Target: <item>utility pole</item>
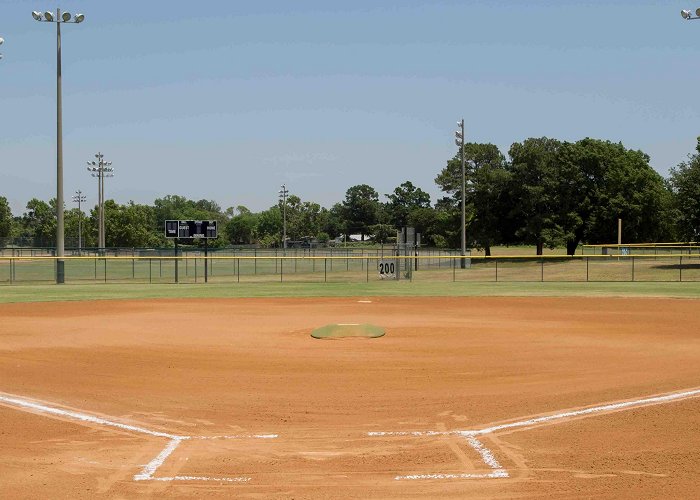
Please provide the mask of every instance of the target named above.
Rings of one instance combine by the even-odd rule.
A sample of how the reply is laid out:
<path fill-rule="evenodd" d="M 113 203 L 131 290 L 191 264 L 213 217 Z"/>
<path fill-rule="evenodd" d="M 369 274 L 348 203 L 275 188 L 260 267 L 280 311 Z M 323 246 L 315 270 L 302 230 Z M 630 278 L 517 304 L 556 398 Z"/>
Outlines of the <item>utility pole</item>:
<path fill-rule="evenodd" d="M 461 154 L 461 251 L 460 268 L 465 270 L 466 266 L 466 214 L 465 195 L 466 183 L 464 137 L 464 119 L 456 123 L 458 128 L 455 132 L 455 144 L 460 148 Z"/>
<path fill-rule="evenodd" d="M 82 254 L 82 215 L 81 204 L 86 201 L 85 195 L 83 195 L 81 190 L 77 190 L 73 198 L 73 202 L 77 203 L 79 211 L 78 218 L 79 218 L 78 223 L 78 255 L 81 256 Z"/>
<path fill-rule="evenodd" d="M 114 169 L 111 162 L 104 161 L 104 155 L 99 152 L 95 155 L 98 161 L 87 161 L 87 170 L 91 173 L 92 177 L 98 177 L 98 253 L 103 255 L 106 245 L 105 243 L 106 239 L 105 224 L 104 191 L 105 177 L 114 177 Z"/>
<path fill-rule="evenodd" d="M 286 217 L 287 197 L 289 192 L 287 189 L 285 184 L 283 184 L 279 192 L 279 196 L 283 203 L 283 253 L 286 257 L 287 242 Z"/>
<path fill-rule="evenodd" d="M 36 21 L 45 22 L 55 22 L 57 27 L 57 150 L 57 194 L 56 198 L 57 218 L 56 241 L 56 284 L 62 284 L 65 280 L 64 239 L 64 207 L 63 184 L 63 154 L 62 131 L 62 81 L 61 58 L 61 35 L 60 26 L 64 23 L 81 23 L 84 19 L 84 14 L 78 14 L 74 17 L 68 12 L 62 12 L 57 8 L 55 18 L 53 13 L 49 11 L 42 13 L 33 10 L 32 16 Z"/>

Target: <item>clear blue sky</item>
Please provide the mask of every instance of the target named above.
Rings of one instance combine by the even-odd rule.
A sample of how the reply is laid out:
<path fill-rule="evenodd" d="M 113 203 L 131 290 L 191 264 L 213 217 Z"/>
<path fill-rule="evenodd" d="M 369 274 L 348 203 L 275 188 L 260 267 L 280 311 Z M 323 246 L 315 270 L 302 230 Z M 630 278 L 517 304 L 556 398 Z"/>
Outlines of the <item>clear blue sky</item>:
<path fill-rule="evenodd" d="M 369 183 L 383 195 L 407 179 L 438 198 L 434 178 L 456 150 L 452 140 L 455 122 L 464 115 L 469 140 L 496 143 L 505 154 L 512 143 L 540 135 L 574 141 L 587 136 L 617 141 L 650 154 L 654 168 L 664 175 L 693 151 L 700 127 L 700 21 L 682 21 L 679 10 L 700 7 L 700 0 L 632 1 L 585 1 L 353 0 L 269 0 L 265 2 L 219 1 L 196 2 L 133 1 L 105 2 L 0 0 L 0 36 L 5 38 L 0 65 L 0 195 L 8 198 L 17 216 L 31 197 L 55 197 L 55 25 L 33 21 L 31 10 L 62 9 L 86 14 L 83 25 L 63 25 L 64 152 L 66 200 L 78 188 L 87 193 L 89 206 L 96 203 L 96 183 L 84 166 L 100 150 L 116 167 L 116 177 L 107 181 L 107 196 L 121 202 L 148 202 L 170 193 L 216 200 L 223 208 L 243 204 L 256 211 L 275 204 L 280 183 L 286 183 L 291 193 L 327 206 L 342 199 L 348 186 Z"/>

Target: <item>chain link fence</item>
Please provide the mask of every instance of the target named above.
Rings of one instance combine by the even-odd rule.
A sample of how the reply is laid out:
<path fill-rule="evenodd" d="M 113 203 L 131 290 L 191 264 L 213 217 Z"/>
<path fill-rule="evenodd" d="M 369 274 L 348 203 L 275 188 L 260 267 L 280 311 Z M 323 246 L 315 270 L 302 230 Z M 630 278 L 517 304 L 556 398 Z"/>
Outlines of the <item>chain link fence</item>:
<path fill-rule="evenodd" d="M 634 255 L 520 256 L 503 256 L 495 257 L 469 256 L 465 268 L 461 266 L 461 257 L 454 252 L 421 250 L 418 256 L 396 256 L 392 250 L 340 249 L 243 250 L 229 249 L 209 253 L 205 258 L 203 251 L 188 250 L 177 256 L 162 254 L 163 250 L 135 249 L 118 249 L 103 255 L 65 256 L 65 283 L 212 283 L 296 282 L 300 283 L 359 282 L 403 280 L 434 282 L 531 282 L 700 281 L 700 254 Z M 56 257 L 35 250 L 31 253 L 0 256 L 0 284 L 55 283 Z"/>

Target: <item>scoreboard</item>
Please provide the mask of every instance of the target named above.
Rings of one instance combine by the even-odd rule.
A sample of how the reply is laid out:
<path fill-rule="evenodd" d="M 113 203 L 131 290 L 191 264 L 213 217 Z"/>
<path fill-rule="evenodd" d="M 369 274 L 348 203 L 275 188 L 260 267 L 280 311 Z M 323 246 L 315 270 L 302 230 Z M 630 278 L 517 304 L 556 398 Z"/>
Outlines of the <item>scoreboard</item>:
<path fill-rule="evenodd" d="M 165 220 L 165 234 L 166 238 L 200 239 L 214 239 L 218 237 L 217 228 L 217 221 L 213 220 L 205 221 L 199 220 Z"/>

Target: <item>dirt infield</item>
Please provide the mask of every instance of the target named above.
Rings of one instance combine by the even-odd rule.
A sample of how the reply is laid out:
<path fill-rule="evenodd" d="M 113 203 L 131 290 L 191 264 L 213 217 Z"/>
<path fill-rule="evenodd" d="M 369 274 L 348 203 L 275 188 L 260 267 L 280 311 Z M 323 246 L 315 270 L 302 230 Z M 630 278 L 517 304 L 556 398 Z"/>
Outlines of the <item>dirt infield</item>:
<path fill-rule="evenodd" d="M 560 498 L 606 496 L 611 498 L 700 497 L 700 301 L 675 299 L 571 298 L 317 298 L 117 301 L 0 305 L 0 494 L 3 498 L 80 497 L 408 498 L 413 497 L 494 498 Z M 314 328 L 330 324 L 370 323 L 385 328 L 386 336 L 375 339 L 316 340 L 309 335 Z"/>

